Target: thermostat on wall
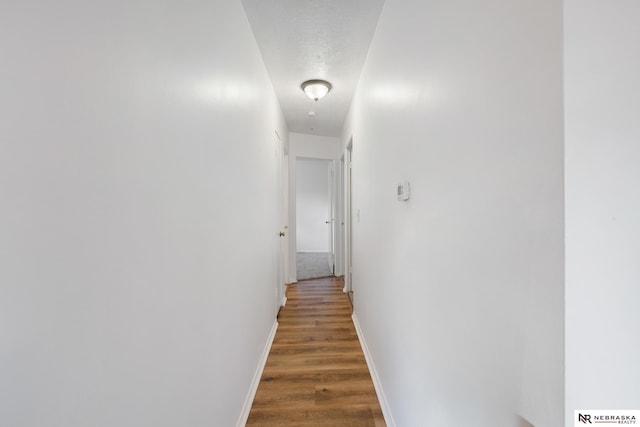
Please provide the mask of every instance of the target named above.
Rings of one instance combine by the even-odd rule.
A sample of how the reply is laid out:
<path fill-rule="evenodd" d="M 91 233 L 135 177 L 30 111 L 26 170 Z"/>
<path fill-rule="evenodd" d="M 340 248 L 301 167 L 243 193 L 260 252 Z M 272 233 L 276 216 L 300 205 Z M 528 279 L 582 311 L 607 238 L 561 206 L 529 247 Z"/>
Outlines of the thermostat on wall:
<path fill-rule="evenodd" d="M 404 182 L 398 184 L 397 187 L 397 197 L 399 201 L 405 201 L 409 200 L 410 196 L 410 186 L 408 181 L 404 181 Z"/>

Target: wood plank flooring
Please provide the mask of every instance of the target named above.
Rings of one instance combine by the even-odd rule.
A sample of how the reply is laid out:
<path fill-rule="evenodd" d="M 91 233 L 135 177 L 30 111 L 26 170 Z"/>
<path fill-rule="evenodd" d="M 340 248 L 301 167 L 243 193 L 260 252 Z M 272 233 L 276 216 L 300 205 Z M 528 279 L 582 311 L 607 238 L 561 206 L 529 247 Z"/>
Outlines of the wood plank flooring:
<path fill-rule="evenodd" d="M 289 287 L 287 294 L 287 304 L 279 314 L 279 325 L 248 419 L 247 426 L 288 426 L 379 427 L 386 426 L 360 344 L 351 319 L 351 307 L 347 297 L 342 291 L 343 282 L 335 277 L 303 281 Z"/>

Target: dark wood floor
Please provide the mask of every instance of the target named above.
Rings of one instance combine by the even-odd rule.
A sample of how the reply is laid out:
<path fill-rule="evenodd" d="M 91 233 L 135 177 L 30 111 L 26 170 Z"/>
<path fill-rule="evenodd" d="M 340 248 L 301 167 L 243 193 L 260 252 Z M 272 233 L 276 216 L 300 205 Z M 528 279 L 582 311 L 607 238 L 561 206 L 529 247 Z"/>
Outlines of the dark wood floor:
<path fill-rule="evenodd" d="M 348 298 L 342 291 L 343 282 L 335 277 L 303 281 L 289 287 L 287 294 L 287 304 L 279 314 L 279 326 L 248 419 L 247 426 L 318 426 L 381 427 L 385 424 L 366 363 L 351 317 L 351 308 Z"/>

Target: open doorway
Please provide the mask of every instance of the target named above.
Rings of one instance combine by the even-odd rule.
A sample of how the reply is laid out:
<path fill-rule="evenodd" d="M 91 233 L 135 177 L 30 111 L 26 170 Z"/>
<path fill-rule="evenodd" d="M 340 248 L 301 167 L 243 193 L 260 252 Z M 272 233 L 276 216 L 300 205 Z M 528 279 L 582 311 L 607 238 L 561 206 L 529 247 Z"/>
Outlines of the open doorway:
<path fill-rule="evenodd" d="M 331 276 L 335 275 L 335 194 L 335 161 L 326 159 L 296 158 L 296 261 L 297 279 L 301 280 Z"/>

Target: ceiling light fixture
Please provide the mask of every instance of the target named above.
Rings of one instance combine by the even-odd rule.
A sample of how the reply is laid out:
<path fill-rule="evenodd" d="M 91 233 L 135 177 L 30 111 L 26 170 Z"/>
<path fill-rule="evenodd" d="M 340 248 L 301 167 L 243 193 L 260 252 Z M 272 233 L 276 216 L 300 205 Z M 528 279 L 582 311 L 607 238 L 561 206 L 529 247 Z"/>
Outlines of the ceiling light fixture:
<path fill-rule="evenodd" d="M 327 95 L 330 90 L 332 89 L 332 85 L 328 82 L 324 80 L 315 79 L 306 81 L 301 84 L 301 88 L 305 93 L 308 97 L 317 102 L 320 99 Z"/>

